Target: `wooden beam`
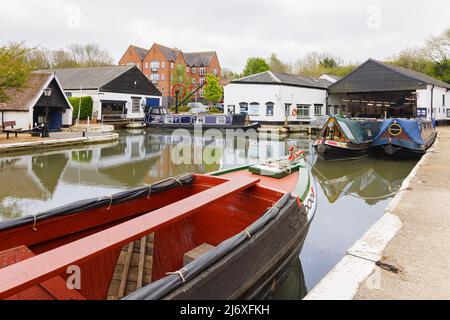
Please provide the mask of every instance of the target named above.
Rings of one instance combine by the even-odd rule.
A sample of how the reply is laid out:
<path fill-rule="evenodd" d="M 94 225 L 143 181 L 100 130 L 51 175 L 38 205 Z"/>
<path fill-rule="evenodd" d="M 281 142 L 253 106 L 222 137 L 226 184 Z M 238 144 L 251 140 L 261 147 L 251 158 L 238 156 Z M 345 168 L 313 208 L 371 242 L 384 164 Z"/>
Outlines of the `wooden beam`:
<path fill-rule="evenodd" d="M 142 239 L 141 237 L 140 249 L 139 258 L 138 272 L 137 281 L 137 289 L 143 288 L 142 287 L 143 283 L 144 271 L 144 267 L 146 252 L 147 237 L 145 235 Z"/>

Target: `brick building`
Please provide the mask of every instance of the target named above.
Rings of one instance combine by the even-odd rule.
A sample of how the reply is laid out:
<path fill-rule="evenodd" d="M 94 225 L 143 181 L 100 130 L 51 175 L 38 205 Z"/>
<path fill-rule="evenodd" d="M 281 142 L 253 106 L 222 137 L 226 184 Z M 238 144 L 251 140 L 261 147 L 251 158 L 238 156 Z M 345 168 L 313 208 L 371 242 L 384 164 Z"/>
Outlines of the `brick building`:
<path fill-rule="evenodd" d="M 156 43 L 148 50 L 134 46 L 130 46 L 119 61 L 119 65 L 134 65 L 138 67 L 150 81 L 156 85 L 163 95 L 163 105 L 166 106 L 170 103 L 169 97 L 173 83 L 173 75 L 177 65 L 182 65 L 186 67 L 187 77 L 191 79 L 193 89 L 202 84 L 207 74 L 214 74 L 221 78 L 221 69 L 218 57 L 216 51 L 199 52 L 185 53 L 176 48 L 170 48 Z M 191 99 L 195 101 L 203 101 L 203 90 L 199 90 Z"/>

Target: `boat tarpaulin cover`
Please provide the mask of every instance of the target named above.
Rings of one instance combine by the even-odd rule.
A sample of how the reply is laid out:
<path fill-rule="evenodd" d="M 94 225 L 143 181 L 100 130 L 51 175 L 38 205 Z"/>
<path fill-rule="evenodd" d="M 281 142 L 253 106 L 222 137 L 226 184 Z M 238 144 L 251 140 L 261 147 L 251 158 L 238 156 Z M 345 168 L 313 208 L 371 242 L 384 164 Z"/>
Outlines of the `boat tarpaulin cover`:
<path fill-rule="evenodd" d="M 338 121 L 339 126 L 349 140 L 353 143 L 362 143 L 365 141 L 362 132 L 361 122 L 359 121 L 344 118 L 338 117 L 336 117 L 337 123 Z"/>
<path fill-rule="evenodd" d="M 186 266 L 182 272 L 184 280 L 188 282 L 197 276 L 202 272 L 209 268 L 249 239 L 247 233 L 241 232 L 235 236 L 226 240 L 219 245 L 215 249 L 204 254 Z M 173 274 L 165 277 L 140 289 L 132 294 L 122 299 L 125 300 L 158 300 L 163 298 L 179 288 L 183 286 L 183 281 L 179 274 Z M 272 207 L 266 211 L 264 215 L 249 227 L 246 231 L 252 235 L 256 234 L 274 219 L 278 217 L 281 211 L 288 210 L 295 206 L 297 209 L 296 199 L 288 192 Z"/>
<path fill-rule="evenodd" d="M 398 119 L 388 119 L 384 121 L 380 132 L 375 139 L 376 140 L 380 139 L 382 136 L 389 128 L 394 122 L 398 123 L 402 129 L 413 142 L 419 145 L 423 145 L 424 143 L 423 139 L 421 135 L 421 129 L 419 120 L 409 119 L 402 119 L 396 118 Z"/>
<path fill-rule="evenodd" d="M 52 217 L 68 215 L 102 207 L 106 207 L 147 196 L 151 194 L 159 193 L 165 191 L 184 185 L 189 185 L 193 183 L 194 179 L 194 174 L 186 174 L 174 178 L 170 178 L 150 185 L 136 188 L 105 197 L 77 201 L 67 205 L 41 213 L 0 223 L 0 231 L 6 230 L 16 227 L 41 221 Z"/>

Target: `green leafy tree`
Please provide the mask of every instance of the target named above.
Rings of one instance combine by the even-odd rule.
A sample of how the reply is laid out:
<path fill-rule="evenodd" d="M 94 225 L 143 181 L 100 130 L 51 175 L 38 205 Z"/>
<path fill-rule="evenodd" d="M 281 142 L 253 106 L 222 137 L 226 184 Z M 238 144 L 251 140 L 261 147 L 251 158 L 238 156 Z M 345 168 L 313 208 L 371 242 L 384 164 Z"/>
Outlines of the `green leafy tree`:
<path fill-rule="evenodd" d="M 211 74 L 207 74 L 206 79 L 207 83 L 204 88 L 204 95 L 208 102 L 215 104 L 221 101 L 221 100 L 223 96 L 223 89 L 220 85 L 219 80 L 219 78 Z"/>
<path fill-rule="evenodd" d="M 174 69 L 173 73 L 171 75 L 171 91 L 172 93 L 172 88 L 176 85 L 182 84 L 185 86 L 186 90 L 186 96 L 188 96 L 191 92 L 192 79 L 191 78 L 187 76 L 187 71 L 185 66 L 183 65 L 177 64 Z M 173 99 L 173 104 L 175 104 L 175 99 Z"/>
<path fill-rule="evenodd" d="M 243 74 L 245 76 L 247 76 L 271 70 L 270 69 L 270 67 L 265 60 L 265 59 L 258 57 L 250 57 L 247 61 Z"/>
<path fill-rule="evenodd" d="M 15 43 L 6 46 L 0 47 L 0 103 L 4 103 L 10 100 L 5 91 L 9 89 L 17 89 L 19 90 L 24 88 L 31 72 L 32 68 L 27 60 L 27 50 L 22 43 Z"/>

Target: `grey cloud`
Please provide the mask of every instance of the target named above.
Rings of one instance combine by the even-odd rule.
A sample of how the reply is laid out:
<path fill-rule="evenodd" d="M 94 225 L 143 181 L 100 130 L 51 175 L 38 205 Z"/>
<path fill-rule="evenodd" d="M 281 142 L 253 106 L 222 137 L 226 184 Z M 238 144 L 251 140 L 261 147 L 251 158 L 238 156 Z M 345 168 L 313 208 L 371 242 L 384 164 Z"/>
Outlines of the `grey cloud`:
<path fill-rule="evenodd" d="M 343 58 L 347 61 L 362 61 L 370 57 L 381 59 L 392 56 L 405 47 L 418 46 L 431 34 L 439 34 L 450 25 L 450 2 L 445 0 L 412 1 L 366 0 L 353 1 L 347 0 L 306 0 L 302 1 L 288 0 L 268 0 L 250 1 L 240 0 L 214 1 L 200 0 L 163 2 L 159 1 L 132 0 L 117 2 L 113 1 L 63 0 L 18 0 L 3 3 L 0 13 L 0 43 L 24 41 L 31 46 L 40 45 L 56 49 L 71 43 L 95 42 L 109 49 L 117 61 L 129 43 L 148 47 L 155 41 L 188 51 L 207 50 L 216 50 L 220 57 L 222 66 L 238 71 L 242 69 L 248 56 L 266 56 L 275 51 L 282 59 L 294 62 L 310 51 L 327 52 Z M 81 29 L 68 28 L 68 21 L 71 17 L 67 9 L 72 5 L 81 9 Z M 370 5 L 380 9 L 380 29 L 371 29 L 367 27 Z"/>

